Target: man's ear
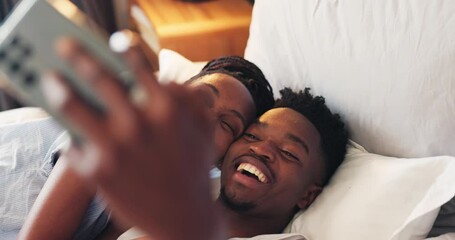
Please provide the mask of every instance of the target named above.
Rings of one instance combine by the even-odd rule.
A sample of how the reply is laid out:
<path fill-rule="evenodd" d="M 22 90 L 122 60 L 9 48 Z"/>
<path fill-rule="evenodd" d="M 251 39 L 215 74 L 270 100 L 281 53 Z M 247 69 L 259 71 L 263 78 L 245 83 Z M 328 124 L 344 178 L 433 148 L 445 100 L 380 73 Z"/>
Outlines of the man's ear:
<path fill-rule="evenodd" d="M 316 198 L 322 191 L 322 187 L 315 184 L 310 185 L 304 195 L 297 204 L 297 206 L 301 209 L 307 209 L 313 202 Z"/>

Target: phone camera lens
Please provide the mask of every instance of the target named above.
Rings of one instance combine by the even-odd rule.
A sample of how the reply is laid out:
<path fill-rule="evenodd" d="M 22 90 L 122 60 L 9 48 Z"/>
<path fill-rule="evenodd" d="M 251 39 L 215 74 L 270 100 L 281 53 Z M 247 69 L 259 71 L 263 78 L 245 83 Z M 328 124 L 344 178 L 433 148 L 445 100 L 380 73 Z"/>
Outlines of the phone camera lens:
<path fill-rule="evenodd" d="M 1 61 L 7 58 L 7 56 L 6 52 L 1 50 L 0 53 L 0 61 Z"/>
<path fill-rule="evenodd" d="M 12 40 L 10 44 L 12 46 L 18 46 L 20 42 L 19 37 L 17 36 L 15 36 Z"/>
<path fill-rule="evenodd" d="M 9 67 L 9 68 L 12 74 L 13 73 L 17 73 L 21 68 L 21 67 L 20 63 L 16 62 L 12 62 Z"/>
<path fill-rule="evenodd" d="M 24 82 L 28 85 L 32 85 L 36 83 L 36 79 L 35 74 L 31 73 L 27 73 L 24 77 Z"/>
<path fill-rule="evenodd" d="M 32 53 L 32 49 L 29 47 L 23 47 L 22 52 L 22 56 L 25 57 L 29 57 Z"/>

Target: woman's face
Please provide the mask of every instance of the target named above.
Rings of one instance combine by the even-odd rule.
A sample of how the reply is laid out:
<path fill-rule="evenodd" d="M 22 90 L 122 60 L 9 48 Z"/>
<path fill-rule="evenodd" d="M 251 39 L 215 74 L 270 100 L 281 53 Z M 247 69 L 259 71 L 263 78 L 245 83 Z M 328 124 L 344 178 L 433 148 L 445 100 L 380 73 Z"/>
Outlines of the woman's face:
<path fill-rule="evenodd" d="M 233 141 L 242 135 L 247 126 L 255 119 L 256 111 L 253 99 L 246 87 L 238 80 L 228 75 L 220 73 L 213 73 L 191 81 L 188 85 L 198 93 L 203 99 L 209 110 L 210 118 L 215 123 L 214 135 L 217 161 L 222 159 L 228 148 Z"/>

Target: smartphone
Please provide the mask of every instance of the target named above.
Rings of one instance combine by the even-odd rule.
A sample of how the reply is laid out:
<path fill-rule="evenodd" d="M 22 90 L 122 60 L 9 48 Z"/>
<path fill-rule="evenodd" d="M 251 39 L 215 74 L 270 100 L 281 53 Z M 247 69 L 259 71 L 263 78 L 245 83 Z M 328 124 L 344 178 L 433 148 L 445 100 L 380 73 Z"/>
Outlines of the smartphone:
<path fill-rule="evenodd" d="M 109 49 L 108 36 L 89 23 L 88 19 L 74 4 L 66 0 L 23 0 L 16 7 L 10 15 L 0 27 L 0 84 L 12 90 L 19 100 L 26 104 L 41 107 L 68 129 L 71 135 L 79 140 L 84 138 L 67 124 L 59 113 L 52 110 L 48 105 L 40 84 L 43 76 L 50 70 L 56 70 L 66 78 L 68 84 L 77 94 L 98 111 L 105 111 L 105 105 L 92 89 L 64 62 L 55 54 L 55 42 L 62 37 L 70 37 L 77 40 L 115 75 L 126 88 L 131 88 L 134 83 L 133 75 L 121 57 Z"/>

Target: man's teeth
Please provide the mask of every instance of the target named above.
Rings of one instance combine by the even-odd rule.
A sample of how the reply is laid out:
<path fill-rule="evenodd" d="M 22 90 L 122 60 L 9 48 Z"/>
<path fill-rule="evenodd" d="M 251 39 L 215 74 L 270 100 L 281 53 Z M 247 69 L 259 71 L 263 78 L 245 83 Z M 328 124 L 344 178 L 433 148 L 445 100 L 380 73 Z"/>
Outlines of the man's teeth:
<path fill-rule="evenodd" d="M 260 182 L 265 183 L 269 182 L 268 181 L 268 180 L 264 173 L 257 168 L 253 165 L 248 163 L 242 163 L 238 166 L 237 170 L 238 172 L 245 171 L 246 171 L 256 176 Z"/>

